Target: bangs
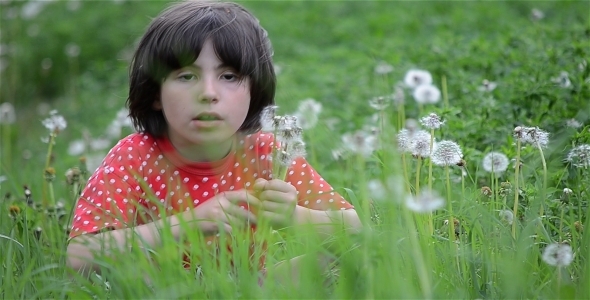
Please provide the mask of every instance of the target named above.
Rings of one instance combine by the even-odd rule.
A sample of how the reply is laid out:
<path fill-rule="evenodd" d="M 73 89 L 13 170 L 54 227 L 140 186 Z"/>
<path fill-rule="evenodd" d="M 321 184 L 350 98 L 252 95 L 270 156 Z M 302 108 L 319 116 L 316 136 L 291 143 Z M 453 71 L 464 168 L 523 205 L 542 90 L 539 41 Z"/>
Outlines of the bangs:
<path fill-rule="evenodd" d="M 233 69 L 242 76 L 251 76 L 255 74 L 256 68 L 261 62 L 261 58 L 256 54 L 260 52 L 254 41 L 260 41 L 260 36 L 252 25 L 237 18 L 234 12 L 211 8 L 197 18 L 174 20 L 173 25 L 160 32 L 158 36 L 151 40 L 153 44 L 146 47 L 149 49 L 146 54 L 151 52 L 151 55 L 146 55 L 143 65 L 146 71 L 158 81 L 163 80 L 173 71 L 193 64 L 198 57 L 206 40 L 210 39 L 217 55 L 222 62 Z"/>

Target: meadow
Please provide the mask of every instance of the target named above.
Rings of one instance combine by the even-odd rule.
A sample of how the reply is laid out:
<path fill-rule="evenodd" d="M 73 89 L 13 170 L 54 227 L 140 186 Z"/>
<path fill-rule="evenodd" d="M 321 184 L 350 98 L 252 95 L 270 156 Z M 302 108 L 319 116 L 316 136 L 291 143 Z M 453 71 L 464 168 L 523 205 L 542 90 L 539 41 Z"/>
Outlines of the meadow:
<path fill-rule="evenodd" d="M 100 299 L 257 298 L 372 299 L 376 298 L 511 299 L 590 299 L 590 223 L 588 219 L 590 190 L 590 1 L 239 1 L 259 18 L 273 43 L 278 85 L 276 100 L 280 114 L 296 114 L 301 118 L 308 160 L 337 191 L 354 204 L 365 226 L 357 235 L 336 234 L 326 243 L 319 243 L 313 228 L 266 232 L 270 264 L 305 253 L 309 255 L 297 284 L 273 280 L 272 270 L 261 287 L 256 270 L 248 268 L 248 250 L 238 247 L 195 269 L 184 270 L 178 243 L 163 229 L 164 246 L 154 249 L 135 247 L 112 258 L 97 253 L 102 273 L 83 276 L 66 268 L 64 255 L 73 206 L 85 181 L 116 141 L 133 131 L 126 116 L 127 69 L 135 44 L 151 19 L 169 2 L 159 1 L 0 1 L 0 297 L 8 299 Z M 316 255 L 326 255 L 329 247 L 336 264 L 325 274 L 314 263 Z M 188 232 L 193 252 L 207 251 L 199 246 L 200 233 Z M 224 237 L 244 244 L 248 239 L 238 234 Z"/>

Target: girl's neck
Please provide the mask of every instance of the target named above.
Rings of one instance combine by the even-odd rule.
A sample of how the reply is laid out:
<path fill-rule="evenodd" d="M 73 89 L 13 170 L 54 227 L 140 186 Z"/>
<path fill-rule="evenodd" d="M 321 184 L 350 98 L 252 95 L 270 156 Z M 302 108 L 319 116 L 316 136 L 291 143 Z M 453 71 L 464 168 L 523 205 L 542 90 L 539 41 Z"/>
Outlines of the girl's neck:
<path fill-rule="evenodd" d="M 194 145 L 188 146 L 176 145 L 170 141 L 175 148 L 179 155 L 188 160 L 195 162 L 213 162 L 221 160 L 227 156 L 231 151 L 234 146 L 235 135 L 234 137 L 220 143 L 209 145 Z"/>

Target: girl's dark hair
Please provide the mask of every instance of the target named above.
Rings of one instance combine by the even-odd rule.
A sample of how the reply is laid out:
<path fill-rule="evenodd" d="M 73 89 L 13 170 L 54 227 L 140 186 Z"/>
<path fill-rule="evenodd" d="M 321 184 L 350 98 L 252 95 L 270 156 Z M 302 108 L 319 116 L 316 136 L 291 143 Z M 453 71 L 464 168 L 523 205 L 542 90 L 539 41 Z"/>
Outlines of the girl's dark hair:
<path fill-rule="evenodd" d="M 266 31 L 261 27 L 257 19 L 244 8 L 237 4 L 225 2 L 206 2 L 189 1 L 175 4 L 165 10 L 151 22 L 146 32 L 140 41 L 130 66 L 130 88 L 127 102 L 132 120 L 136 129 L 158 137 L 166 134 L 167 126 L 162 110 L 154 110 L 154 102 L 161 98 L 161 86 L 165 78 L 173 71 L 193 64 L 200 52 L 205 41 L 210 39 L 220 60 L 234 69 L 241 75 L 249 78 L 250 86 L 250 104 L 247 116 L 239 131 L 246 133 L 254 132 L 260 129 L 260 114 L 263 108 L 274 103 L 276 79 L 272 62 L 273 50 Z"/>

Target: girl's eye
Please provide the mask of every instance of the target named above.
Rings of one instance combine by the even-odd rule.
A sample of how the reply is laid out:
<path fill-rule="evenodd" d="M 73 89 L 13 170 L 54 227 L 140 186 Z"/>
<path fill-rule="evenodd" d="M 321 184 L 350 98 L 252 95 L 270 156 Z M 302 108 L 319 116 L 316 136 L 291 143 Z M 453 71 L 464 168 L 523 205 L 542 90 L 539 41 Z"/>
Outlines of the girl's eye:
<path fill-rule="evenodd" d="M 182 74 L 178 76 L 179 79 L 185 81 L 189 81 L 194 79 L 197 77 L 193 74 Z"/>
<path fill-rule="evenodd" d="M 231 73 L 226 73 L 226 74 L 221 75 L 222 79 L 229 81 L 235 81 L 239 79 L 240 78 L 236 75 Z"/>

